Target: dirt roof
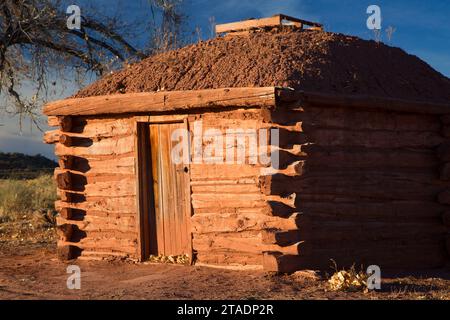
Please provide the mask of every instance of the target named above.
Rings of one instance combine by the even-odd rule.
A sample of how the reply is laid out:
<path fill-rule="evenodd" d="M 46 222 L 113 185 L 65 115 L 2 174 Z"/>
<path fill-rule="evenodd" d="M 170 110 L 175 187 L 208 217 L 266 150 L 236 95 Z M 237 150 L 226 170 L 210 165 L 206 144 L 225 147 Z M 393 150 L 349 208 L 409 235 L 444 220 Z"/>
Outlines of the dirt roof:
<path fill-rule="evenodd" d="M 173 51 L 152 56 L 123 70 L 107 76 L 82 90 L 74 96 L 78 98 L 91 96 L 164 90 L 187 90 L 232 87 L 247 87 L 282 86 L 309 91 L 317 91 L 329 93 L 368 95 L 387 97 L 444 102 L 450 102 L 450 79 L 431 68 L 427 63 L 401 49 L 347 35 L 312 31 L 280 31 L 274 32 L 253 33 L 245 36 L 233 36 L 221 37 Z"/>

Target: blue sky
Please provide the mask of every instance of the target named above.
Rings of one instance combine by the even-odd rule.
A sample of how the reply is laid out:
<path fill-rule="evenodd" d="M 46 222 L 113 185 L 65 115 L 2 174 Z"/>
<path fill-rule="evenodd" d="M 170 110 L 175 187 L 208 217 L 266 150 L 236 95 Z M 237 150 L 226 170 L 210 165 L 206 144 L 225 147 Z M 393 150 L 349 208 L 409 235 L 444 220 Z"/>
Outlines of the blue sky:
<path fill-rule="evenodd" d="M 344 0 L 231 0 L 224 1 L 208 0 L 185 0 L 183 9 L 188 18 L 187 30 L 193 30 L 197 27 L 201 28 L 203 37 L 207 38 L 210 34 L 210 18 L 214 17 L 217 23 L 223 23 L 252 18 L 258 18 L 281 13 L 305 19 L 323 23 L 327 31 L 337 32 L 354 35 L 367 39 L 373 39 L 373 32 L 367 29 L 366 25 L 367 15 L 366 10 L 369 5 L 377 5 L 381 7 L 383 20 L 382 26 L 383 30 L 391 26 L 397 29 L 389 43 L 384 35 L 383 41 L 392 46 L 400 47 L 410 53 L 418 56 L 444 75 L 450 76 L 450 1 L 434 0 L 423 1 L 417 0 L 380 0 L 376 1 Z M 25 125 L 22 136 L 17 128 L 17 120 L 0 115 L 0 123 L 5 125 L 0 127 L 0 151 L 7 152 L 23 152 L 29 154 L 40 153 L 53 158 L 53 150 L 51 146 L 46 146 L 41 143 L 41 135 L 35 128 L 32 132 Z M 136 16 L 143 18 L 150 15 L 147 9 L 146 0 L 98 0 L 94 2 L 106 14 L 113 12 L 118 8 L 125 19 L 133 20 Z M 93 1 L 81 0 L 74 0 L 70 3 L 79 4 L 83 11 L 84 4 Z M 63 93 L 67 96 L 77 89 L 70 88 Z M 136 45 L 140 43 L 142 39 L 135 39 Z"/>

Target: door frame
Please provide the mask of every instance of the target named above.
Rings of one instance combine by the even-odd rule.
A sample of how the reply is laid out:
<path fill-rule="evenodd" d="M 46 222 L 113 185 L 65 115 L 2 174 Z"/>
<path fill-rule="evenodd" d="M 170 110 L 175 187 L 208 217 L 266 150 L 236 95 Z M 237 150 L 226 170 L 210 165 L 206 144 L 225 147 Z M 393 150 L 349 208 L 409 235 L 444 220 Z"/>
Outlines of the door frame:
<path fill-rule="evenodd" d="M 150 236 L 152 231 L 148 213 L 154 205 L 153 186 L 144 182 L 152 179 L 152 167 L 150 143 L 149 125 L 156 124 L 184 123 L 187 130 L 189 130 L 189 123 L 187 115 L 167 115 L 165 116 L 146 116 L 136 117 L 135 136 L 135 160 L 137 211 L 137 230 L 138 234 L 137 255 L 140 261 L 144 261 L 148 258 L 153 245 Z M 186 221 L 189 232 L 188 251 L 190 262 L 193 263 L 193 250 L 191 220 L 193 211 L 192 208 L 192 197 L 190 178 L 191 167 L 188 163 L 189 174 L 186 179 L 186 188 L 185 188 L 187 204 L 186 217 Z"/>

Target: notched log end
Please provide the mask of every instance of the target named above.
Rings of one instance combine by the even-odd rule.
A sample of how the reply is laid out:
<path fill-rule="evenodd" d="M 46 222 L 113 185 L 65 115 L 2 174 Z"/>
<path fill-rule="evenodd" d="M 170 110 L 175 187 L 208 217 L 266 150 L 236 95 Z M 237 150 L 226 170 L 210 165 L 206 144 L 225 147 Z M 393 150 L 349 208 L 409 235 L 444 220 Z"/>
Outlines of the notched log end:
<path fill-rule="evenodd" d="M 279 258 L 283 255 L 279 252 L 263 252 L 263 268 L 265 272 L 273 272 L 278 273 L 283 271 L 280 268 Z"/>
<path fill-rule="evenodd" d="M 70 242 L 74 230 L 74 226 L 70 224 L 65 224 L 57 226 L 57 232 L 59 239 L 66 242 Z"/>
<path fill-rule="evenodd" d="M 258 185 L 261 191 L 264 195 L 271 195 L 271 188 L 272 180 L 272 176 L 268 175 L 270 176 L 260 176 L 259 179 L 259 183 Z"/>
<path fill-rule="evenodd" d="M 59 137 L 59 143 L 60 143 L 65 146 L 67 147 L 71 147 L 72 145 L 72 138 L 70 136 L 63 134 Z"/>
<path fill-rule="evenodd" d="M 64 246 L 58 246 L 57 251 L 57 255 L 59 260 L 62 261 L 68 261 L 73 260 L 77 258 L 81 255 L 81 249 L 75 246 L 70 245 L 66 245 Z"/>
<path fill-rule="evenodd" d="M 60 211 L 60 216 L 65 219 L 67 220 L 71 220 L 73 216 L 73 210 L 70 208 L 62 208 Z"/>
<path fill-rule="evenodd" d="M 72 185 L 72 177 L 70 173 L 71 172 L 64 172 L 57 175 L 56 178 L 57 187 L 60 189 L 65 190 L 70 190 Z"/>

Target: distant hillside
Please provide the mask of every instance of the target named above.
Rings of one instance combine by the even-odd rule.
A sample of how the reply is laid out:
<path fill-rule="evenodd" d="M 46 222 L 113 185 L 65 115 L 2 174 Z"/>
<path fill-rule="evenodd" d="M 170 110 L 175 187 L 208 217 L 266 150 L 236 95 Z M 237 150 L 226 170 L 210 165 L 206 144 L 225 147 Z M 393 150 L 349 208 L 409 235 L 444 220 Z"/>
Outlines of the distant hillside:
<path fill-rule="evenodd" d="M 31 156 L 19 153 L 4 153 L 0 152 L 0 179 L 5 179 L 9 178 L 18 179 L 25 179 L 34 178 L 40 175 L 47 173 L 47 174 L 52 173 L 57 164 L 56 162 L 45 157 L 40 155 Z"/>

